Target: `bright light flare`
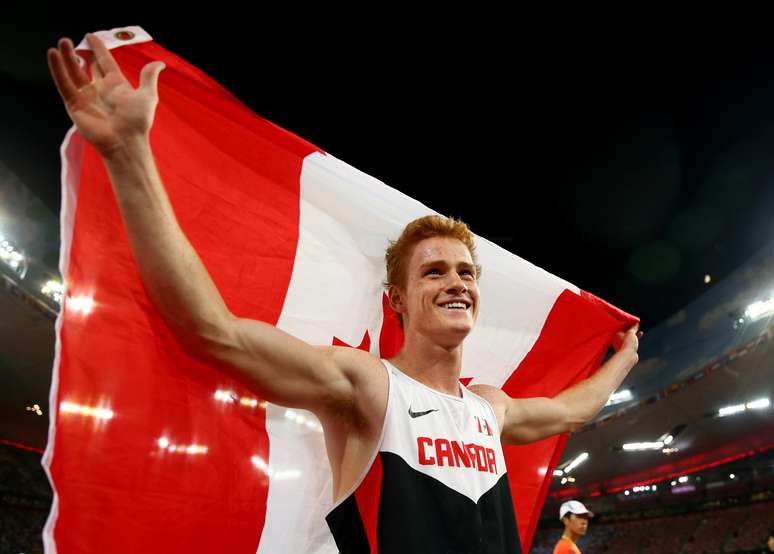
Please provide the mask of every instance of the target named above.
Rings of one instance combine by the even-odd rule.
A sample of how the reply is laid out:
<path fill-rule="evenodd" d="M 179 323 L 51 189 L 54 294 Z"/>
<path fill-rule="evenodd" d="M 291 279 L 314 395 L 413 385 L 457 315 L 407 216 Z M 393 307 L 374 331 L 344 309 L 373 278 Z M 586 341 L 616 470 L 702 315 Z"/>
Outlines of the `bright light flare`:
<path fill-rule="evenodd" d="M 106 419 L 104 420 L 112 419 L 115 415 L 113 411 L 109 409 L 101 407 L 92 407 L 64 401 L 60 403 L 59 409 L 60 413 L 68 413 L 82 415 L 99 419 Z"/>
<path fill-rule="evenodd" d="M 612 393 L 607 402 L 606 406 L 614 405 L 623 402 L 630 400 L 633 396 L 630 390 L 625 389 Z"/>
<path fill-rule="evenodd" d="M 172 444 L 170 440 L 166 437 L 160 437 L 157 441 L 159 448 L 170 453 L 176 453 L 193 455 L 204 454 L 208 452 L 208 447 L 203 445 L 194 444 L 188 445 L 182 445 Z"/>
<path fill-rule="evenodd" d="M 92 312 L 94 305 L 93 297 L 82 295 L 78 296 L 70 296 L 67 301 L 67 307 L 72 311 L 81 313 L 87 315 Z"/>
<path fill-rule="evenodd" d="M 247 407 L 255 408 L 258 404 L 258 400 L 253 398 L 248 398 L 242 397 L 240 400 L 240 404 Z"/>

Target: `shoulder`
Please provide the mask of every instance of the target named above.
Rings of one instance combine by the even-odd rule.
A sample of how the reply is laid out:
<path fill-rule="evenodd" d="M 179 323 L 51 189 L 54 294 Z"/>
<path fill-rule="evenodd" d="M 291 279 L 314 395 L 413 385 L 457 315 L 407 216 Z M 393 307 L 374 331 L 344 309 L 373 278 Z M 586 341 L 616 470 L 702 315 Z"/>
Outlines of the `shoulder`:
<path fill-rule="evenodd" d="M 335 407 L 333 412 L 340 416 L 346 414 L 356 421 L 380 425 L 384 414 L 388 393 L 388 384 L 389 380 L 386 368 L 379 358 L 368 352 L 354 348 L 337 346 L 319 347 L 329 358 L 346 381 L 348 389 L 347 401 L 342 405 Z"/>
<path fill-rule="evenodd" d="M 552 554 L 571 554 L 574 552 L 571 548 L 571 543 L 567 540 L 563 538 L 560 538 L 555 547 Z"/>
<path fill-rule="evenodd" d="M 495 410 L 506 409 L 509 396 L 499 388 L 489 385 L 481 384 L 478 384 L 467 387 L 469 391 L 481 397 L 489 402 Z"/>
<path fill-rule="evenodd" d="M 331 359 L 352 384 L 368 383 L 381 377 L 387 378 L 386 369 L 381 360 L 369 352 L 355 348 L 336 346 L 320 347 L 325 350 Z"/>

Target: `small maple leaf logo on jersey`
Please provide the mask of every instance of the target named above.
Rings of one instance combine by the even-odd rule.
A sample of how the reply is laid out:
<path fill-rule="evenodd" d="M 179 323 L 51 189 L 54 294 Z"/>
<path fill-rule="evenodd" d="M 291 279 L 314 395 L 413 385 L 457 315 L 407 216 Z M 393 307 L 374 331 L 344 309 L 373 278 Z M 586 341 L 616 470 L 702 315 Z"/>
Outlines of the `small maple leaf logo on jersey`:
<path fill-rule="evenodd" d="M 479 433 L 484 434 L 491 436 L 493 435 L 491 428 L 486 419 L 480 418 L 478 416 L 474 416 L 477 423 Z"/>

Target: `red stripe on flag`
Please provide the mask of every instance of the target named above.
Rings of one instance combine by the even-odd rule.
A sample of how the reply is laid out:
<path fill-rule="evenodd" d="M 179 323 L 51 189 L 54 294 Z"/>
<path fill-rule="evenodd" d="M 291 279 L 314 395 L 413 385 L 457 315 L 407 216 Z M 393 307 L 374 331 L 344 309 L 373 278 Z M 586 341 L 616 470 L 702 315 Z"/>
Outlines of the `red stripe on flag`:
<path fill-rule="evenodd" d="M 389 305 L 389 300 L 386 294 L 383 294 L 382 301 L 383 320 L 379 338 L 380 354 L 381 358 L 389 359 L 397 355 L 403 345 L 404 337 L 397 314 Z"/>
<path fill-rule="evenodd" d="M 591 295 L 577 295 L 566 289 L 557 299 L 548 316 L 538 339 L 531 350 L 501 389 L 514 398 L 552 397 L 572 385 L 586 378 L 598 368 L 610 344 L 614 333 L 630 326 L 635 318 L 623 312 L 616 313 L 605 308 Z M 505 447 L 505 455 L 523 550 L 528 551 L 554 471 L 568 436 L 558 436 L 527 445 Z M 537 463 L 538 460 L 549 461 L 543 474 Z"/>
<path fill-rule="evenodd" d="M 186 356 L 144 294 L 102 161 L 89 146 L 84 153 L 68 270 L 68 296 L 93 296 L 94 308 L 88 316 L 65 305 L 62 312 L 56 422 L 50 472 L 59 502 L 53 536 L 59 551 L 151 552 L 158 551 L 255 552 L 265 521 L 268 476 L 254 460 L 270 460 L 264 410 L 253 402 L 257 396 L 216 370 Z M 304 157 L 316 148 L 251 113 L 214 81 L 153 42 L 118 48 L 112 52 L 130 80 L 136 85 L 140 68 L 151 60 L 164 60 L 167 67 L 160 80 L 160 102 L 152 135 L 160 172 L 181 225 L 234 313 L 274 324 L 278 320 L 291 275 L 298 236 L 299 178 Z M 61 402 L 112 409 L 113 418 L 99 418 L 61 409 Z M 232 401 L 216 400 L 215 391 L 230 390 Z"/>

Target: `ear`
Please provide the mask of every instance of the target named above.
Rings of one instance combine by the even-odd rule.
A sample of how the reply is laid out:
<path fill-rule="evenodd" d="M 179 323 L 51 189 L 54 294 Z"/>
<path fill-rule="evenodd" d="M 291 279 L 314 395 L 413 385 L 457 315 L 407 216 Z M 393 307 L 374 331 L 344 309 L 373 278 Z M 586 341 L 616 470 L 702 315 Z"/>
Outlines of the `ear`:
<path fill-rule="evenodd" d="M 388 292 L 388 297 L 390 306 L 396 313 L 400 314 L 404 314 L 406 310 L 404 300 L 404 296 L 401 290 L 395 285 L 390 285 Z"/>

